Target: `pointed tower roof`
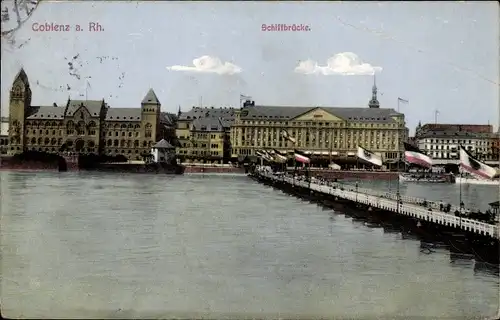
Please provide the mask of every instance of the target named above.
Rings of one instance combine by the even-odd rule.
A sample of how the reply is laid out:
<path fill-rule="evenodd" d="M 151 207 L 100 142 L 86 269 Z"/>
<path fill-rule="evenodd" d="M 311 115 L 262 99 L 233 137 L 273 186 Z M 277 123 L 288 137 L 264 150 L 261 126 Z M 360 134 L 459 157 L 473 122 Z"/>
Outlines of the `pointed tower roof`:
<path fill-rule="evenodd" d="M 162 139 L 154 145 L 153 148 L 160 149 L 176 149 L 171 144 L 164 139 Z"/>
<path fill-rule="evenodd" d="M 27 75 L 23 68 L 21 68 L 21 69 L 16 76 L 14 82 L 21 81 L 26 85 L 29 85 L 29 83 Z"/>
<path fill-rule="evenodd" d="M 156 95 L 153 89 L 149 89 L 148 93 L 146 95 L 142 101 L 141 103 L 144 104 L 160 104 L 159 100 Z"/>
<path fill-rule="evenodd" d="M 377 98 L 377 91 L 376 80 L 376 76 L 374 73 L 374 83 L 372 89 L 372 98 L 369 102 L 368 106 L 370 107 L 368 108 L 379 108 L 380 106 L 380 104 Z"/>

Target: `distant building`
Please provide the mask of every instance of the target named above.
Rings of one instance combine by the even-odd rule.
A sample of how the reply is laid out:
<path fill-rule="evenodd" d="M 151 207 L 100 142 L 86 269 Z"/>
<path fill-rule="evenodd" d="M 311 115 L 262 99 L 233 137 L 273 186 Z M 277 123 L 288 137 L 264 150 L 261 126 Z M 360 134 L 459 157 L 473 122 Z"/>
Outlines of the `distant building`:
<path fill-rule="evenodd" d="M 0 155 L 3 154 L 7 154 L 8 146 L 8 128 L 9 126 L 7 117 L 0 117 Z"/>
<path fill-rule="evenodd" d="M 426 124 L 422 126 L 419 124 L 416 129 L 416 135 L 415 137 L 418 142 L 418 147 L 434 159 L 444 159 L 455 160 L 459 159 L 459 147 L 462 146 L 478 159 L 486 161 L 491 161 L 498 160 L 498 152 L 495 146 L 498 145 L 498 134 L 493 132 L 493 127 L 490 125 L 472 125 L 450 124 Z"/>
<path fill-rule="evenodd" d="M 168 126 L 175 126 L 173 122 L 161 116 L 161 105 L 154 91 L 150 89 L 142 101 L 139 108 L 112 108 L 104 100 L 69 100 L 61 106 L 54 104 L 50 106 L 32 106 L 31 101 L 31 93 L 29 81 L 25 71 L 21 70 L 15 79 L 10 94 L 9 111 L 8 154 L 14 154 L 29 150 L 42 151 L 56 153 L 62 150 L 73 153 L 88 153 L 114 155 L 123 155 L 130 159 L 140 160 L 143 152 L 151 150 L 152 145 L 163 135 L 172 135 L 172 129 Z"/>
<path fill-rule="evenodd" d="M 496 161 L 500 161 L 500 132 L 498 132 L 494 134 L 491 142 L 491 148 L 492 160 Z"/>
<path fill-rule="evenodd" d="M 417 126 L 416 131 L 417 136 L 424 132 L 431 131 L 455 131 L 475 133 L 493 133 L 493 125 L 462 124 L 441 124 L 433 123 L 435 124 L 428 123 L 430 124 L 421 125 Z"/>
<path fill-rule="evenodd" d="M 403 144 L 408 138 L 408 130 L 405 126 L 404 114 L 397 112 L 393 109 L 381 108 L 377 98 L 377 89 L 375 83 L 372 90 L 372 98 L 369 102 L 368 108 L 353 108 L 306 106 L 271 106 L 257 105 L 252 101 L 246 101 L 242 108 L 236 112 L 236 118 L 231 130 L 232 157 L 252 155 L 259 149 L 275 149 L 286 152 L 292 152 L 297 149 L 317 157 L 331 157 L 336 158 L 355 157 L 358 146 L 368 149 L 381 156 L 384 161 L 393 162 L 402 156 Z M 282 135 L 284 129 L 295 141 L 295 145 L 288 141 Z"/>
<path fill-rule="evenodd" d="M 159 122 L 160 120 L 159 138 L 164 139 L 171 144 L 175 146 L 177 143 L 176 131 L 176 127 L 178 116 L 177 114 L 161 112 Z"/>
<path fill-rule="evenodd" d="M 231 147 L 230 144 L 230 128 L 234 120 L 235 112 L 235 108 L 193 107 L 190 111 L 184 112 L 180 112 L 177 122 L 177 128 L 176 133 L 178 141 L 177 154 L 181 160 L 189 162 L 217 162 L 221 163 L 229 160 Z"/>

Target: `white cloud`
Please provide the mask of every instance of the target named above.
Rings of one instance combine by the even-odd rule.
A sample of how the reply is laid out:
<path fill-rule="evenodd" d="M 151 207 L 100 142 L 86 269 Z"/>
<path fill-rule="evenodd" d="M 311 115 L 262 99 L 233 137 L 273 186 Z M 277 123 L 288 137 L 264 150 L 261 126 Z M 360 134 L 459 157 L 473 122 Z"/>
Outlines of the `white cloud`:
<path fill-rule="evenodd" d="M 193 60 L 193 66 L 188 66 L 176 65 L 167 67 L 168 70 L 175 71 L 191 72 L 206 73 L 213 73 L 221 75 L 231 75 L 241 73 L 242 69 L 238 66 L 232 63 L 228 62 L 223 62 L 218 58 L 205 55 L 200 57 Z"/>
<path fill-rule="evenodd" d="M 304 61 L 300 61 L 294 72 L 308 75 L 312 74 L 327 75 L 371 75 L 382 71 L 382 67 L 372 65 L 368 63 L 364 63 L 355 53 L 349 52 L 345 52 L 336 54 L 328 59 L 325 66 L 321 66 L 315 61 L 309 59 Z"/>

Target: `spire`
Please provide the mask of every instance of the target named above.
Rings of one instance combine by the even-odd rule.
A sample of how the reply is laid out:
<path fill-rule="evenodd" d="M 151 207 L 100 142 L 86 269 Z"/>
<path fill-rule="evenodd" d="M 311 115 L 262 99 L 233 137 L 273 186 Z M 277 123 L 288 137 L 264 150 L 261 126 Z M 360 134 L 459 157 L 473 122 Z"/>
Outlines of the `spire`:
<path fill-rule="evenodd" d="M 376 76 L 374 73 L 374 76 L 373 81 L 374 81 L 372 89 L 372 98 L 369 102 L 369 108 L 379 108 L 380 106 L 379 102 L 377 98 L 377 91 L 376 80 Z"/>
<path fill-rule="evenodd" d="M 22 67 L 18 73 L 15 78 L 15 82 L 18 81 L 22 81 L 25 85 L 29 85 L 29 83 L 27 75 L 23 68 Z"/>
<path fill-rule="evenodd" d="M 182 112 L 181 111 L 181 107 L 179 104 L 178 112 L 178 116 L 179 118 Z"/>
<path fill-rule="evenodd" d="M 156 95 L 153 89 L 149 89 L 148 93 L 146 95 L 142 101 L 142 104 L 160 104 L 159 100 Z"/>

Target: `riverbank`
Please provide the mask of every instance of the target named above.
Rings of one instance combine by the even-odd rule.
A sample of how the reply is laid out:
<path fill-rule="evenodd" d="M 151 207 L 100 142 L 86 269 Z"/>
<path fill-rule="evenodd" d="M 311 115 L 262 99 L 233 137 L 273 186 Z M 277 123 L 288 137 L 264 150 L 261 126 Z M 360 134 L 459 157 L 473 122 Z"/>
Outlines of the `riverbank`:
<path fill-rule="evenodd" d="M 212 166 L 200 164 L 193 165 L 188 164 L 184 164 L 185 168 L 185 173 L 207 173 L 230 174 L 244 174 L 245 172 L 245 168 L 240 167 L 226 166 Z"/>
<path fill-rule="evenodd" d="M 10 157 L 2 157 L 0 161 L 0 170 L 5 171 L 58 171 L 62 172 L 69 171 L 92 171 L 109 172 L 132 173 L 153 173 L 176 174 L 183 174 L 185 167 L 181 165 L 155 164 L 155 163 L 146 165 L 143 161 L 91 163 L 79 163 L 78 158 L 76 157 L 59 157 L 58 161 L 48 160 L 44 161 L 36 160 L 21 160 Z"/>

